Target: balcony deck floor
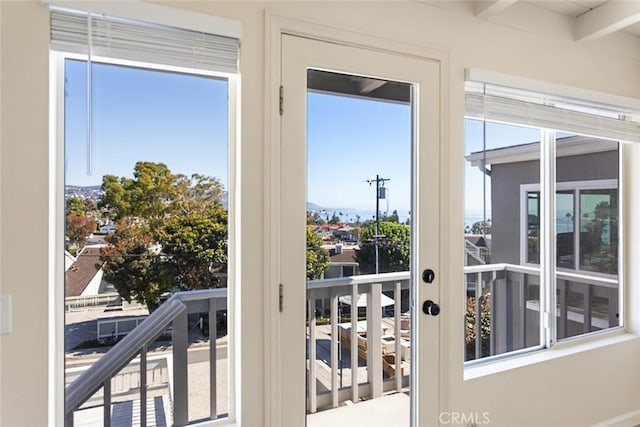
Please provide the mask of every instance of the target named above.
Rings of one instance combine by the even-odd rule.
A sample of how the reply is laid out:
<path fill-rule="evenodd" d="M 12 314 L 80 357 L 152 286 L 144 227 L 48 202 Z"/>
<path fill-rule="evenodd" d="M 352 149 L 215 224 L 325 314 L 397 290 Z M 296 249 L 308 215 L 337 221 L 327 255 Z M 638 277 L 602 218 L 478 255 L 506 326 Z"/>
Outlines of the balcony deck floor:
<path fill-rule="evenodd" d="M 327 427 L 347 425 L 351 427 L 408 427 L 410 422 L 410 400 L 407 393 L 396 393 L 376 399 L 360 402 L 356 404 L 323 411 L 313 414 L 307 415 L 307 427 Z"/>

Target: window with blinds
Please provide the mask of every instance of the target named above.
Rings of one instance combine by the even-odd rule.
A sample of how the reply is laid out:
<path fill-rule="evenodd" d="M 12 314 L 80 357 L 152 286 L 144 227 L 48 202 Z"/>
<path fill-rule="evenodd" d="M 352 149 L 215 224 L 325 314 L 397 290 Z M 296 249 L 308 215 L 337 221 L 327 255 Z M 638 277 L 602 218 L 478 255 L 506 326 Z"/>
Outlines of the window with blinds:
<path fill-rule="evenodd" d="M 476 119 L 483 119 L 496 122 L 511 123 L 559 130 L 586 135 L 596 135 L 600 137 L 631 142 L 640 142 L 640 118 L 635 111 L 617 106 L 602 104 L 544 93 L 534 92 L 483 82 L 467 81 L 465 85 L 465 95 L 466 117 Z"/>
<path fill-rule="evenodd" d="M 624 253 L 624 201 L 622 164 L 623 142 L 640 142 L 637 100 L 592 92 L 485 72 L 475 72 L 487 80 L 468 80 L 465 85 L 466 117 L 465 121 L 464 266 L 467 311 L 465 318 L 465 361 L 490 360 L 552 347 L 559 341 L 621 329 L 622 323 L 624 271 L 621 267 Z M 583 100 L 566 94 L 586 95 Z M 618 100 L 623 106 L 614 105 Z"/>
<path fill-rule="evenodd" d="M 197 31 L 85 12 L 57 9 L 51 9 L 51 49 L 58 51 L 87 55 L 91 57 L 105 57 L 114 59 L 129 60 L 236 74 L 238 68 L 239 39 Z"/>
<path fill-rule="evenodd" d="M 164 22 L 159 24 L 92 13 L 51 8 L 50 16 L 52 119 L 52 135 L 56 135 L 56 175 L 61 176 L 56 193 L 61 195 L 54 208 L 61 238 L 55 247 L 65 251 L 65 263 L 57 266 L 58 285 L 64 289 L 64 357 L 80 349 L 98 347 L 106 353 L 99 359 L 74 354 L 75 360 L 83 365 L 84 375 L 65 366 L 65 426 L 92 424 L 111 425 L 112 419 L 147 426 L 160 419 L 167 426 L 234 418 L 235 351 L 233 329 L 227 325 L 235 320 L 233 295 L 236 288 L 233 259 L 236 245 L 235 229 L 235 154 L 239 39 L 172 26 L 171 11 L 147 4 L 150 16 L 156 16 Z M 217 28 L 218 20 L 179 15 L 184 25 Z M 117 386 L 132 375 L 138 378 L 133 386 Z M 102 386 L 100 399 L 91 397 Z M 126 309 L 127 317 L 113 315 Z M 89 311 L 93 322 L 84 321 Z"/>

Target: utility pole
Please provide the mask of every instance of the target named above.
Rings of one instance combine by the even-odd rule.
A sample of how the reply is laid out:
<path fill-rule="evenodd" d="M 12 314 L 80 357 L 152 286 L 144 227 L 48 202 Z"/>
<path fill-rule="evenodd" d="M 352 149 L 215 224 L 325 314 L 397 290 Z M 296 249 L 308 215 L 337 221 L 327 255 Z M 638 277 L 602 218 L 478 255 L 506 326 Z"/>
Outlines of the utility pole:
<path fill-rule="evenodd" d="M 371 179 L 365 181 L 371 186 L 375 181 L 376 185 L 376 202 L 375 225 L 375 233 L 374 237 L 375 253 L 375 273 L 379 275 L 379 237 L 385 237 L 380 235 L 379 234 L 379 202 L 380 198 L 386 198 L 386 193 L 381 196 L 380 187 L 381 189 L 381 183 L 384 187 L 384 183 L 391 180 L 386 178 L 382 178 L 377 174 L 375 180 Z"/>

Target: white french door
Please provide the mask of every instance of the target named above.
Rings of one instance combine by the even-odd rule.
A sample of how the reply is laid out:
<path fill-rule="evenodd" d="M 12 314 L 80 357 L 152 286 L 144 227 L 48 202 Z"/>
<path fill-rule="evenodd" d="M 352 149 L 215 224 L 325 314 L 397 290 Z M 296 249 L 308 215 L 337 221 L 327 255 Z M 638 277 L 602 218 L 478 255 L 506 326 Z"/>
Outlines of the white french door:
<path fill-rule="evenodd" d="M 309 307 L 306 290 L 306 236 L 308 200 L 308 183 L 309 93 L 331 93 L 351 99 L 372 100 L 406 106 L 407 122 L 406 174 L 409 178 L 405 189 L 409 200 L 408 217 L 400 222 L 408 223 L 410 231 L 410 258 L 408 278 L 404 282 L 411 292 L 406 301 L 410 320 L 410 342 L 405 345 L 411 378 L 401 389 L 410 396 L 403 419 L 410 420 L 412 426 L 438 426 L 441 367 L 439 338 L 441 317 L 437 315 L 440 292 L 439 270 L 441 265 L 439 224 L 440 64 L 435 60 L 320 41 L 293 35 L 283 35 L 281 41 L 282 53 L 281 76 L 283 101 L 281 121 L 280 234 L 280 278 L 282 301 L 279 317 L 281 392 L 282 409 L 280 416 L 282 427 L 299 427 L 305 425 L 309 403 L 308 320 Z M 348 161 L 340 160 L 340 153 L 328 152 L 326 167 L 344 169 L 359 164 L 358 155 L 348 154 Z M 374 280 L 361 286 L 359 293 L 368 292 L 367 303 L 385 306 Z M 361 392 L 378 388 L 377 396 L 383 389 L 372 384 L 371 373 L 360 387 Z M 377 250 L 387 236 L 381 236 L 376 227 L 375 244 Z M 426 269 L 436 272 L 430 283 L 422 279 Z M 373 176 L 361 176 L 356 173 L 348 181 L 364 180 Z M 346 191 L 346 181 L 332 190 L 337 193 Z M 380 203 L 382 193 L 376 192 L 370 199 Z M 373 194 L 369 186 L 363 183 L 362 192 Z M 373 368 L 374 374 L 383 377 L 382 368 Z M 378 339 L 380 335 L 372 330 L 367 336 Z M 331 318 L 334 323 L 339 315 L 332 311 Z M 357 383 L 358 372 L 354 371 L 351 378 Z M 336 387 L 337 382 L 329 380 L 329 388 Z M 399 321 L 400 313 L 393 312 L 395 319 Z M 336 394 L 332 400 L 334 405 L 339 401 Z M 321 386 L 310 388 L 316 394 Z M 339 354 L 348 354 L 348 346 Z M 314 399 L 312 413 L 318 404 Z M 398 182 L 392 176 L 390 184 Z M 334 309 L 335 292 L 331 304 Z"/>

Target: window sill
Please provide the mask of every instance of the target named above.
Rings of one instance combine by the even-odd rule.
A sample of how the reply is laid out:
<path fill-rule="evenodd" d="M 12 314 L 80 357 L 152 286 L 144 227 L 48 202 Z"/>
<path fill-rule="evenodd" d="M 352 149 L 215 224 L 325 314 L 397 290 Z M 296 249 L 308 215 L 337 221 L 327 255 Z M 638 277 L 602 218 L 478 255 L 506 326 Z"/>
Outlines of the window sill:
<path fill-rule="evenodd" d="M 605 336 L 589 337 L 579 341 L 575 340 L 558 343 L 551 349 L 545 349 L 511 357 L 507 356 L 503 359 L 496 361 L 474 366 L 465 367 L 464 372 L 464 381 L 471 380 L 498 373 L 560 358 L 625 342 L 640 339 L 638 336 L 628 333 L 622 329 L 617 331 L 612 331 Z"/>

